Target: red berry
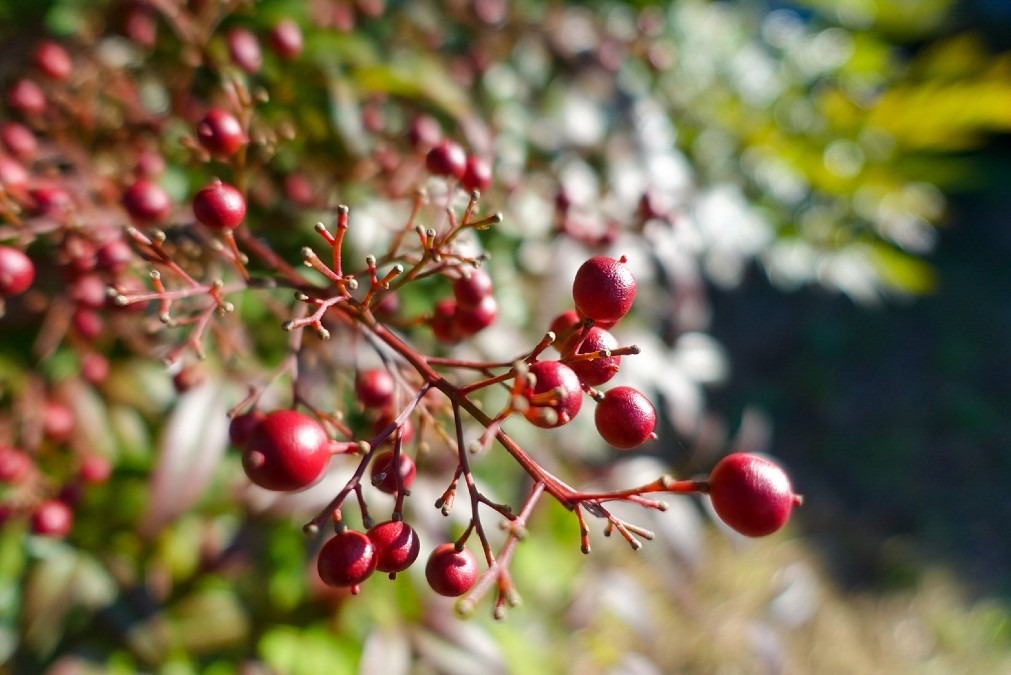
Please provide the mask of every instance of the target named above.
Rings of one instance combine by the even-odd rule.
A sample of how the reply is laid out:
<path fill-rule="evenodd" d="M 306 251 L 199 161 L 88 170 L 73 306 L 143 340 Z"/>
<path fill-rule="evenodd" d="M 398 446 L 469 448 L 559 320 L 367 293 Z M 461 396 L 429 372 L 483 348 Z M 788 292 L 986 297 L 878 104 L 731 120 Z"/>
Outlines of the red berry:
<path fill-rule="evenodd" d="M 34 81 L 27 79 L 20 79 L 7 91 L 7 103 L 14 110 L 26 117 L 35 117 L 44 114 L 48 105 L 43 91 Z"/>
<path fill-rule="evenodd" d="M 99 384 L 107 379 L 111 368 L 108 359 L 102 354 L 95 352 L 89 352 L 82 357 L 81 364 L 81 374 L 84 379 L 93 384 Z"/>
<path fill-rule="evenodd" d="M 22 200 L 27 189 L 29 180 L 29 175 L 27 171 L 19 162 L 12 158 L 7 156 L 0 156 L 0 188 L 7 192 L 16 198 Z"/>
<path fill-rule="evenodd" d="M 37 154 L 38 142 L 33 132 L 25 125 L 15 122 L 6 122 L 0 129 L 0 142 L 11 155 L 20 160 L 28 162 Z"/>
<path fill-rule="evenodd" d="M 548 329 L 555 334 L 555 340 L 554 345 L 558 351 L 563 351 L 565 342 L 570 336 L 573 330 L 582 320 L 579 316 L 575 309 L 563 311 L 553 319 Z"/>
<path fill-rule="evenodd" d="M 580 354 L 588 354 L 605 350 L 612 350 L 620 347 L 617 339 L 609 332 L 594 325 L 584 334 L 580 331 L 571 335 L 562 348 L 561 352 L 568 357 Z M 582 382 L 590 386 L 598 386 L 611 380 L 618 371 L 621 360 L 621 356 L 598 357 L 591 360 L 579 360 L 566 363 L 575 372 Z"/>
<path fill-rule="evenodd" d="M 123 194 L 123 204 L 132 219 L 138 223 L 147 224 L 154 224 L 163 221 L 169 214 L 171 207 L 171 201 L 166 191 L 158 184 L 150 180 L 141 178 L 126 189 Z"/>
<path fill-rule="evenodd" d="M 30 190 L 30 196 L 33 203 L 32 214 L 53 217 L 58 217 L 70 211 L 73 205 L 73 199 L 70 193 L 64 188 L 53 183 L 46 182 L 37 185 Z"/>
<path fill-rule="evenodd" d="M 8 447 L 0 446 L 0 484 L 17 484 L 28 475 L 33 465 L 33 460 L 27 453 Z"/>
<path fill-rule="evenodd" d="M 467 592 L 475 584 L 478 574 L 477 563 L 472 553 L 466 547 L 458 551 L 455 543 L 445 543 L 436 547 L 430 555 L 425 568 L 426 578 L 431 588 L 438 594 L 449 597 L 457 597 Z"/>
<path fill-rule="evenodd" d="M 76 423 L 76 417 L 73 410 L 67 405 L 57 400 L 47 400 L 43 407 L 43 432 L 46 438 L 57 443 L 65 442 L 71 437 Z"/>
<path fill-rule="evenodd" d="M 151 149 L 146 149 L 139 154 L 136 161 L 136 175 L 144 177 L 155 177 L 160 175 L 165 171 L 166 165 L 165 159 L 158 151 Z"/>
<path fill-rule="evenodd" d="M 619 386 L 608 390 L 595 409 L 595 425 L 602 438 L 613 447 L 622 450 L 632 449 L 655 437 L 654 432 L 656 421 L 655 409 L 647 397 L 633 387 Z"/>
<path fill-rule="evenodd" d="M 392 410 L 385 410 L 373 421 L 372 428 L 372 432 L 374 436 L 382 432 L 391 424 L 395 422 L 397 416 Z M 406 418 L 400 428 L 401 444 L 407 444 L 413 439 L 414 433 L 413 424 L 409 418 Z M 387 438 L 386 443 L 392 443 L 394 438 L 394 433 L 392 432 Z"/>
<path fill-rule="evenodd" d="M 94 311 L 86 309 L 77 309 L 72 316 L 72 325 L 79 335 L 87 340 L 95 340 L 101 335 L 104 324 L 101 315 Z"/>
<path fill-rule="evenodd" d="M 156 44 L 158 25 L 153 10 L 142 4 L 135 4 L 129 8 L 124 23 L 125 32 L 130 39 L 142 47 L 151 48 Z"/>
<path fill-rule="evenodd" d="M 9 297 L 23 293 L 32 285 L 35 275 L 35 267 L 31 260 L 20 250 L 12 247 L 0 246 L 0 296 Z"/>
<path fill-rule="evenodd" d="M 462 178 L 466 170 L 467 156 L 462 147 L 450 139 L 443 139 L 439 144 L 430 150 L 426 156 L 426 166 L 431 173 L 436 175 L 453 177 L 458 179 Z"/>
<path fill-rule="evenodd" d="M 376 568 L 381 572 L 394 573 L 404 571 L 414 563 L 420 552 L 420 541 L 414 529 L 409 525 L 401 520 L 391 520 L 376 525 L 367 532 L 368 537 L 376 548 L 378 559 Z"/>
<path fill-rule="evenodd" d="M 200 142 L 207 150 L 213 154 L 221 156 L 229 156 L 234 154 L 246 143 L 246 137 L 241 125 L 236 117 L 229 112 L 219 108 L 212 108 L 203 118 L 197 126 L 197 135 Z"/>
<path fill-rule="evenodd" d="M 395 494 L 397 490 L 397 475 L 392 471 L 394 454 L 391 450 L 382 453 L 373 460 L 370 473 L 372 483 L 381 491 L 390 494 Z M 416 466 L 414 461 L 405 454 L 401 453 L 397 465 L 400 471 L 400 481 L 404 490 L 409 489 L 416 475 Z"/>
<path fill-rule="evenodd" d="M 463 188 L 469 191 L 477 191 L 482 192 L 486 190 L 490 187 L 492 180 L 492 170 L 491 165 L 486 159 L 471 155 L 467 159 L 465 170 L 461 178 L 461 184 Z"/>
<path fill-rule="evenodd" d="M 250 74 L 254 74 L 260 70 L 262 63 L 262 55 L 259 42 L 252 32 L 244 28 L 234 28 L 226 34 L 226 41 L 232 61 L 240 68 Z"/>
<path fill-rule="evenodd" d="M 117 238 L 108 240 L 100 246 L 96 252 L 96 265 L 99 269 L 114 273 L 122 271 L 133 257 L 132 251 L 129 245 L 123 239 Z"/>
<path fill-rule="evenodd" d="M 430 324 L 434 335 L 437 340 L 444 344 L 454 344 L 460 340 L 461 336 L 458 331 L 454 318 L 457 310 L 457 304 L 455 299 L 447 298 L 436 303 L 433 314 L 430 320 Z"/>
<path fill-rule="evenodd" d="M 299 25 L 291 19 L 283 19 L 274 25 L 270 33 L 270 41 L 272 47 L 279 57 L 285 60 L 293 60 L 301 54 L 303 47 L 303 36 Z"/>
<path fill-rule="evenodd" d="M 246 212 L 246 204 L 244 196 L 238 189 L 219 180 L 216 180 L 198 192 L 193 199 L 193 210 L 197 220 L 204 225 L 214 230 L 233 230 L 243 222 Z"/>
<path fill-rule="evenodd" d="M 267 414 L 261 422 L 255 426 L 247 441 L 242 457 L 243 468 L 252 482 L 266 489 L 278 491 L 292 491 L 308 487 L 317 481 L 325 470 L 330 457 L 329 440 L 323 427 L 315 420 L 293 410 L 278 410 Z"/>
<path fill-rule="evenodd" d="M 453 282 L 452 291 L 458 307 L 472 307 L 476 306 L 493 293 L 493 282 L 489 274 L 482 268 L 467 268 L 465 272 Z"/>
<path fill-rule="evenodd" d="M 87 484 L 100 484 L 106 482 L 111 474 L 112 470 L 112 466 L 107 458 L 100 455 L 92 454 L 83 459 L 78 471 L 81 481 Z"/>
<path fill-rule="evenodd" d="M 317 560 L 317 570 L 321 580 L 328 585 L 338 587 L 353 587 L 364 582 L 376 570 L 378 559 L 376 547 L 364 533 L 352 530 L 343 530 L 327 541 L 320 550 Z"/>
<path fill-rule="evenodd" d="M 531 403 L 524 416 L 534 425 L 544 428 L 552 428 L 564 425 L 576 416 L 582 404 L 582 392 L 578 376 L 567 366 L 558 361 L 539 361 L 530 365 L 529 372 L 535 379 L 534 385 L 526 389 L 526 397 Z"/>
<path fill-rule="evenodd" d="M 386 369 L 376 368 L 359 372 L 355 381 L 355 393 L 361 403 L 368 408 L 384 408 L 392 403 L 395 390 L 395 381 L 393 377 Z"/>
<path fill-rule="evenodd" d="M 479 303 L 473 306 L 462 306 L 458 304 L 453 320 L 455 332 L 459 337 L 467 337 L 475 334 L 493 324 L 498 315 L 498 304 L 493 296 L 487 295 Z"/>
<path fill-rule="evenodd" d="M 253 410 L 252 411 L 234 416 L 230 421 L 229 426 L 229 437 L 230 441 L 235 447 L 242 448 L 246 445 L 255 428 L 266 416 L 261 410 Z"/>
<path fill-rule="evenodd" d="M 625 315 L 632 306 L 636 293 L 636 282 L 624 259 L 615 259 L 604 256 L 598 256 L 588 260 L 582 264 L 575 276 L 572 289 L 573 298 L 577 309 L 583 316 L 599 321 L 616 321 Z"/>
<path fill-rule="evenodd" d="M 31 516 L 31 531 L 37 535 L 61 538 L 68 534 L 73 524 L 73 512 L 67 504 L 59 500 L 51 499 L 44 501 L 37 505 Z"/>
<path fill-rule="evenodd" d="M 34 63 L 44 75 L 54 80 L 61 81 L 67 80 L 71 76 L 73 69 L 73 63 L 67 51 L 58 43 L 47 40 L 38 45 L 34 53 Z"/>
<path fill-rule="evenodd" d="M 442 130 L 438 122 L 433 118 L 427 115 L 421 115 L 412 120 L 408 134 L 408 140 L 412 147 L 417 150 L 427 151 L 436 146 L 442 140 Z"/>
<path fill-rule="evenodd" d="M 753 537 L 764 536 L 779 530 L 789 519 L 793 506 L 800 504 L 801 498 L 794 493 L 789 478 L 779 465 L 761 456 L 747 453 L 733 453 L 723 458 L 713 470 L 709 478 L 709 492 L 715 512 L 726 524 L 739 533 Z"/>

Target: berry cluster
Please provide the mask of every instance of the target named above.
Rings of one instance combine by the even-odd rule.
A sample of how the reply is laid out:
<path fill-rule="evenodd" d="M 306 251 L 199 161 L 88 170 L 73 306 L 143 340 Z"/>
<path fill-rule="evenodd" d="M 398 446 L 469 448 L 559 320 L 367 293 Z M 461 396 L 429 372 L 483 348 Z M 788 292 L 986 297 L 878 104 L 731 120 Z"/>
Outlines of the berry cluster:
<path fill-rule="evenodd" d="M 496 617 L 518 598 L 508 567 L 534 509 L 545 494 L 575 515 L 583 552 L 590 552 L 588 515 L 637 548 L 653 533 L 614 514 L 609 504 L 620 501 L 663 511 L 656 493 L 708 493 L 719 517 L 743 535 L 762 536 L 782 528 L 798 498 L 780 467 L 755 455 L 730 455 L 704 481 L 661 477 L 644 485 L 613 491 L 587 491 L 571 486 L 523 449 L 506 427 L 527 424 L 550 431 L 566 426 L 589 404 L 601 439 L 619 451 L 633 450 L 656 438 L 657 413 L 646 394 L 629 385 L 607 386 L 639 347 L 622 344 L 614 334 L 634 305 L 637 288 L 631 260 L 591 255 L 574 274 L 571 308 L 559 314 L 537 343 L 500 362 L 461 358 L 455 347 L 494 325 L 501 314 L 479 234 L 503 221 L 501 213 L 481 213 L 482 192 L 493 191 L 494 166 L 486 147 L 448 137 L 437 120 L 422 110 L 386 117 L 383 98 L 363 100 L 362 126 L 373 143 L 318 172 L 349 184 L 369 176 L 390 214 L 374 251 L 354 248 L 350 208 L 317 193 L 324 189 L 283 154 L 300 141 L 280 107 L 270 107 L 271 89 L 285 90 L 267 66 L 302 67 L 302 36 L 297 23 L 281 20 L 265 36 L 273 51 L 261 51 L 261 35 L 239 24 L 221 28 L 229 3 L 208 3 L 204 13 L 181 8 L 165 18 L 183 52 L 200 61 L 166 77 L 165 110 L 152 112 L 139 83 L 93 55 L 72 59 L 62 45 L 46 40 L 33 52 L 33 76 L 18 79 L 7 88 L 6 111 L 13 119 L 0 122 L 0 236 L 0 293 L 17 325 L 36 325 L 35 353 L 42 359 L 63 348 L 73 355 L 85 382 L 100 388 L 109 368 L 101 353 L 122 350 L 160 358 L 170 366 L 177 391 L 192 389 L 206 374 L 199 362 L 215 355 L 226 377 L 248 386 L 249 394 L 231 409 L 229 435 L 246 478 L 261 489 L 279 493 L 303 491 L 337 476 L 335 494 L 304 526 L 317 544 L 316 568 L 324 584 L 356 590 L 378 570 L 394 577 L 417 562 L 423 538 L 408 521 L 418 507 L 409 500 L 419 470 L 446 486 L 434 506 L 448 517 L 460 493 L 470 502 L 462 532 L 445 527 L 425 563 L 425 577 L 436 594 L 461 598 L 458 608 L 469 611 L 485 593 L 494 592 Z M 72 521 L 73 486 L 102 482 L 111 468 L 96 456 L 80 452 L 68 463 L 53 446 L 70 443 L 69 434 L 13 432 L 1 427 L 27 449 L 0 449 L 0 502 L 5 514 L 24 515 L 38 534 L 67 535 Z M 493 501 L 479 485 L 470 464 L 494 449 L 512 457 L 530 489 L 519 508 Z M 133 2 L 123 28 L 140 50 L 157 44 L 154 8 Z M 270 340 L 285 344 L 275 368 L 242 368 Z M 299 231 L 297 215 L 312 208 L 326 214 L 310 233 Z M 485 524 L 489 514 L 504 521 L 505 538 L 496 551 Z M 373 519 L 375 492 L 394 498 L 387 518 Z M 87 82 L 108 82 L 112 95 L 92 96 Z M 189 177 L 183 186 L 167 177 L 169 164 Z"/>

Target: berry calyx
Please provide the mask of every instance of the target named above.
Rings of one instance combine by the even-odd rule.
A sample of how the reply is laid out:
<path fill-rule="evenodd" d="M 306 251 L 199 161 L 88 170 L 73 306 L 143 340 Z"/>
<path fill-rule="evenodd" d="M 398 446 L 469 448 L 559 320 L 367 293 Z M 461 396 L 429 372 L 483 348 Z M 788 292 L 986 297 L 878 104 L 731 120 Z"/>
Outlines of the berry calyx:
<path fill-rule="evenodd" d="M 628 386 L 619 386 L 608 390 L 597 404 L 594 417 L 597 430 L 605 441 L 617 449 L 626 450 L 634 448 L 655 437 L 654 430 L 656 422 L 656 414 L 653 406 L 646 396 L 636 389 Z"/>
<path fill-rule="evenodd" d="M 193 209 L 196 219 L 202 224 L 213 230 L 233 230 L 243 222 L 246 212 L 246 202 L 244 196 L 238 189 L 219 180 L 215 180 L 196 194 L 193 200 Z"/>
<path fill-rule="evenodd" d="M 0 246 L 0 296 L 5 297 L 15 296 L 24 292 L 32 285 L 35 275 L 35 267 L 31 260 L 20 250 L 12 247 Z"/>
<path fill-rule="evenodd" d="M 62 501 L 55 499 L 50 499 L 37 504 L 30 518 L 30 526 L 33 534 L 56 538 L 63 538 L 70 532 L 73 522 L 73 513 L 70 507 Z"/>
<path fill-rule="evenodd" d="M 398 487 L 397 475 L 393 469 L 394 451 L 390 450 L 379 454 L 373 461 L 370 472 L 371 481 L 373 485 L 383 492 L 390 494 L 396 494 Z M 415 478 L 417 469 L 414 461 L 408 456 L 401 452 L 397 465 L 400 475 L 400 484 L 404 490 L 409 489 Z"/>
<path fill-rule="evenodd" d="M 197 126 L 197 136 L 200 143 L 211 153 L 220 156 L 230 156 L 237 152 L 246 142 L 246 137 L 241 125 L 236 117 L 229 112 L 219 108 L 213 108 L 205 115 Z"/>
<path fill-rule="evenodd" d="M 582 354 L 590 354 L 604 350 L 613 350 L 619 347 L 618 341 L 610 332 L 593 325 L 584 335 L 582 331 L 575 333 L 567 340 L 562 349 L 562 353 L 569 357 Z M 621 356 L 608 356 L 599 358 L 568 361 L 567 365 L 574 371 L 582 382 L 590 386 L 598 386 L 611 380 L 618 372 L 621 360 Z"/>
<path fill-rule="evenodd" d="M 601 322 L 611 322 L 619 320 L 627 313 L 633 304 L 637 288 L 635 279 L 628 267 L 625 258 L 616 259 L 604 256 L 596 256 L 584 262 L 577 271 L 573 282 L 572 293 L 576 308 L 582 316 Z"/>
<path fill-rule="evenodd" d="M 252 482 L 268 490 L 291 491 L 305 488 L 316 482 L 326 469 L 330 455 L 329 440 L 323 427 L 315 420 L 294 410 L 278 410 L 267 414 L 253 429 L 247 440 L 242 457 L 243 468 Z"/>
<path fill-rule="evenodd" d="M 355 380 L 355 392 L 360 402 L 367 408 L 384 408 L 392 403 L 395 390 L 395 382 L 393 377 L 387 370 L 379 368 L 359 372 Z"/>
<path fill-rule="evenodd" d="M 420 541 L 414 528 L 401 520 L 391 520 L 376 525 L 367 532 L 368 537 L 375 547 L 378 559 L 376 569 L 382 572 L 393 574 L 406 570 L 414 563 L 420 552 Z"/>
<path fill-rule="evenodd" d="M 802 498 L 794 493 L 788 476 L 778 464 L 764 457 L 749 453 L 733 453 L 723 458 L 714 468 L 709 478 L 709 493 L 714 510 L 721 520 L 737 532 L 752 537 L 769 535 L 783 527 L 789 518 L 793 507 L 802 503 Z"/>
<path fill-rule="evenodd" d="M 143 178 L 136 181 L 124 191 L 122 200 L 124 206 L 132 219 L 138 223 L 149 224 L 162 222 L 169 213 L 171 208 L 171 201 L 165 190 L 155 182 Z"/>
<path fill-rule="evenodd" d="M 540 361 L 529 365 L 529 373 L 534 379 L 534 384 L 527 387 L 525 395 L 530 405 L 524 414 L 527 420 L 536 426 L 544 428 L 554 428 L 565 424 L 576 416 L 582 404 L 582 391 L 579 379 L 573 370 L 559 361 Z"/>
<path fill-rule="evenodd" d="M 426 165 L 429 171 L 433 174 L 461 179 L 466 171 L 467 161 L 467 154 L 460 145 L 449 139 L 443 139 L 440 143 L 430 150 L 426 156 Z"/>
<path fill-rule="evenodd" d="M 338 533 L 324 544 L 317 557 L 317 570 L 322 581 L 328 585 L 338 587 L 353 587 L 362 583 L 376 570 L 378 561 L 377 549 L 369 538 L 364 533 L 352 530 L 345 530 Z"/>
<path fill-rule="evenodd" d="M 464 548 L 458 549 L 455 543 L 445 543 L 436 547 L 429 556 L 425 570 L 425 575 L 430 587 L 438 594 L 449 597 L 458 597 L 467 592 L 476 582 L 478 571 L 476 559 L 468 549 Z"/>

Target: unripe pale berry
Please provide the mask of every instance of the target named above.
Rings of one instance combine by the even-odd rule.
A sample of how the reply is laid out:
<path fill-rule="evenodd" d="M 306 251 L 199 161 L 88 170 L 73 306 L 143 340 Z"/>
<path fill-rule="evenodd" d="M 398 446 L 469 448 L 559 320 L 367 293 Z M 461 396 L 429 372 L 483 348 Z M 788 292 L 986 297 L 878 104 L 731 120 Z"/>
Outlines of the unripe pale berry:
<path fill-rule="evenodd" d="M 632 306 L 636 293 L 636 282 L 624 259 L 616 259 L 604 256 L 596 256 L 584 262 L 577 271 L 573 283 L 572 292 L 575 305 L 581 315 L 601 322 L 616 321 L 624 316 Z"/>
<path fill-rule="evenodd" d="M 57 538 L 63 538 L 70 532 L 73 522 L 73 512 L 67 504 L 57 499 L 50 499 L 37 504 L 31 516 L 30 522 L 32 534 Z"/>
<path fill-rule="evenodd" d="M 193 200 L 193 209 L 195 217 L 200 223 L 213 230 L 233 230 L 243 222 L 246 212 L 246 202 L 244 196 L 237 188 L 216 180 L 196 194 Z"/>
<path fill-rule="evenodd" d="M 359 372 L 355 380 L 355 393 L 361 403 L 368 408 L 384 408 L 392 403 L 395 390 L 395 382 L 393 377 L 386 369 L 376 368 Z"/>
<path fill-rule="evenodd" d="M 376 525 L 367 532 L 368 537 L 376 548 L 378 560 L 376 568 L 381 572 L 390 573 L 396 573 L 406 570 L 414 563 L 420 552 L 420 541 L 414 529 L 402 520 L 391 520 Z"/>
<path fill-rule="evenodd" d="M 21 250 L 6 246 L 0 246 L 0 296 L 9 297 L 23 293 L 32 285 L 35 275 L 35 268 L 33 263 Z"/>
<path fill-rule="evenodd" d="M 582 402 L 582 392 L 578 376 L 567 366 L 557 361 L 539 361 L 529 366 L 529 372 L 536 380 L 532 387 L 528 386 L 525 394 L 530 404 L 525 416 L 532 424 L 544 428 L 552 428 L 564 425 L 579 413 Z"/>
<path fill-rule="evenodd" d="M 211 153 L 220 156 L 230 156 L 236 153 L 246 142 L 246 137 L 241 125 L 236 117 L 229 112 L 219 108 L 211 108 L 197 126 L 197 136 L 200 143 Z"/>
<path fill-rule="evenodd" d="M 478 571 L 476 560 L 471 552 L 465 548 L 457 550 L 455 543 L 445 543 L 436 547 L 430 555 L 425 568 L 426 578 L 431 588 L 438 594 L 449 597 L 457 597 L 467 592 L 476 582 Z"/>
<path fill-rule="evenodd" d="M 655 409 L 647 397 L 633 387 L 619 386 L 608 390 L 597 404 L 595 411 L 595 425 L 602 438 L 612 446 L 620 450 L 632 449 L 653 438 L 656 421 Z"/>
<path fill-rule="evenodd" d="M 277 410 L 268 414 L 255 426 L 246 443 L 242 458 L 243 468 L 252 482 L 266 489 L 278 491 L 292 491 L 310 486 L 320 478 L 325 470 L 330 456 L 329 440 L 323 427 L 315 420 L 294 410 Z"/>
<path fill-rule="evenodd" d="M 397 476 L 393 469 L 393 461 L 394 453 L 391 449 L 380 454 L 373 460 L 370 471 L 371 482 L 381 491 L 390 494 L 395 494 L 397 490 Z M 401 453 L 397 465 L 400 471 L 400 483 L 403 489 L 408 490 L 416 477 L 416 464 L 407 454 Z"/>
<path fill-rule="evenodd" d="M 788 476 L 778 464 L 764 457 L 748 453 L 733 453 L 719 461 L 709 477 L 709 493 L 714 510 L 721 520 L 739 533 L 754 537 L 764 536 L 779 530 L 788 521 L 793 507 L 801 503 L 802 498 L 794 493 Z"/>
<path fill-rule="evenodd" d="M 582 331 L 572 334 L 561 350 L 565 356 L 594 353 L 603 350 L 613 350 L 619 347 L 617 339 L 609 332 L 594 325 L 583 335 Z M 582 382 L 590 386 L 598 386 L 611 380 L 618 371 L 621 360 L 621 356 L 610 356 L 586 360 L 580 360 L 566 363 L 575 372 Z"/>
<path fill-rule="evenodd" d="M 136 181 L 123 192 L 123 204 L 132 219 L 138 223 L 147 224 L 154 224 L 163 221 L 169 213 L 171 208 L 171 201 L 166 191 L 158 183 L 142 178 Z"/>
<path fill-rule="evenodd" d="M 449 139 L 443 139 L 440 143 L 429 151 L 426 157 L 426 166 L 432 174 L 460 179 L 466 171 L 467 155 L 460 145 Z"/>
<path fill-rule="evenodd" d="M 322 581 L 328 585 L 338 587 L 354 587 L 362 583 L 377 569 L 378 557 L 375 546 L 366 534 L 353 530 L 345 530 L 338 533 L 324 544 L 317 559 L 317 570 Z"/>

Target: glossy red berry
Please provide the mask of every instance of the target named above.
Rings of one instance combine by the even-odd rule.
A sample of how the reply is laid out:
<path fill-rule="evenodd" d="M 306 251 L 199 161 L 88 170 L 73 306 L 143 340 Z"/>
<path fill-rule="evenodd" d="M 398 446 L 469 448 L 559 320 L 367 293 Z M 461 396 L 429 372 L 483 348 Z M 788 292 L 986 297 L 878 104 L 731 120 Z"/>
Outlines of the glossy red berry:
<path fill-rule="evenodd" d="M 365 533 L 352 530 L 345 530 L 338 533 L 324 544 L 317 557 L 317 570 L 321 580 L 328 585 L 338 587 L 354 587 L 364 582 L 377 569 L 378 557 L 376 547 Z"/>
<path fill-rule="evenodd" d="M 105 242 L 97 249 L 95 263 L 98 268 L 105 271 L 115 273 L 122 271 L 133 258 L 133 254 L 129 245 L 123 239 L 117 238 Z"/>
<path fill-rule="evenodd" d="M 655 438 L 656 413 L 653 405 L 646 396 L 636 389 L 626 386 L 618 386 L 606 391 L 602 400 L 597 403 L 594 416 L 596 428 L 605 441 L 619 450 L 629 450 Z"/>
<path fill-rule="evenodd" d="M 193 209 L 196 219 L 204 225 L 213 230 L 233 230 L 243 222 L 246 212 L 246 202 L 244 196 L 238 189 L 219 180 L 215 180 L 196 194 L 193 200 Z"/>
<path fill-rule="evenodd" d="M 602 322 L 616 321 L 624 316 L 632 306 L 636 293 L 636 282 L 624 259 L 616 259 L 604 256 L 596 256 L 583 263 L 576 273 L 573 284 L 572 293 L 576 308 L 583 316 Z"/>
<path fill-rule="evenodd" d="M 19 249 L 6 246 L 0 246 L 0 296 L 9 297 L 23 293 L 32 285 L 35 275 L 35 267 L 31 260 Z"/>
<path fill-rule="evenodd" d="M 290 19 L 283 19 L 273 26 L 269 38 L 272 47 L 279 57 L 285 60 L 293 60 L 301 54 L 303 47 L 303 37 L 301 29 L 297 23 Z"/>
<path fill-rule="evenodd" d="M 391 520 L 376 525 L 367 532 L 368 537 L 374 545 L 377 552 L 378 559 L 376 568 L 381 572 L 390 573 L 402 572 L 411 566 L 416 560 L 420 552 L 420 541 L 414 529 L 402 520 Z"/>
<path fill-rule="evenodd" d="M 239 68 L 250 74 L 258 73 L 262 65 L 262 54 L 259 42 L 255 35 L 246 28 L 234 28 L 226 34 L 226 41 L 231 59 Z"/>
<path fill-rule="evenodd" d="M 33 55 L 34 63 L 45 76 L 53 80 L 62 81 L 69 79 L 73 71 L 73 63 L 70 56 L 62 45 L 46 39 L 37 46 Z"/>
<path fill-rule="evenodd" d="M 35 508 L 31 516 L 30 523 L 32 533 L 38 535 L 59 538 L 65 537 L 70 531 L 73 523 L 73 513 L 70 507 L 61 500 L 51 499 L 39 503 Z"/>
<path fill-rule="evenodd" d="M 470 551 L 465 548 L 458 550 L 455 543 L 445 543 L 436 547 L 429 556 L 425 570 L 426 578 L 431 588 L 438 594 L 449 597 L 458 597 L 467 592 L 476 582 L 478 571 L 476 559 Z"/>
<path fill-rule="evenodd" d="M 441 343 L 449 345 L 454 344 L 460 340 L 461 336 L 454 320 L 457 309 L 457 304 L 454 298 L 446 298 L 436 303 L 433 314 L 430 320 L 430 325 L 436 339 Z"/>
<path fill-rule="evenodd" d="M 4 446 L 0 446 L 0 485 L 5 484 L 11 485 L 20 483 L 29 473 L 34 463 L 31 457 L 25 452 L 12 448 Z"/>
<path fill-rule="evenodd" d="M 764 457 L 748 453 L 734 453 L 723 458 L 713 470 L 709 478 L 709 492 L 714 510 L 721 520 L 741 534 L 756 537 L 768 535 L 782 528 L 789 518 L 793 507 L 800 504 L 801 498 L 794 493 L 788 476 L 778 464 Z"/>
<path fill-rule="evenodd" d="M 329 440 L 323 427 L 315 420 L 294 410 L 278 410 L 267 414 L 255 427 L 247 440 L 242 457 L 243 468 L 252 482 L 266 489 L 278 491 L 292 491 L 308 487 L 317 481 L 326 469 L 330 456 Z"/>
<path fill-rule="evenodd" d="M 458 306 L 465 307 L 474 307 L 493 293 L 493 282 L 489 274 L 482 268 L 468 268 L 452 283 L 452 291 Z"/>
<path fill-rule="evenodd" d="M 462 178 L 466 170 L 467 155 L 460 145 L 449 139 L 443 139 L 440 143 L 431 149 L 426 156 L 426 166 L 431 173 L 437 175 L 451 177 L 458 179 Z"/>
<path fill-rule="evenodd" d="M 467 158 L 465 170 L 461 178 L 461 184 L 463 188 L 469 191 L 477 191 L 482 192 L 486 190 L 490 187 L 492 180 L 492 170 L 490 162 L 483 158 L 471 155 Z"/>
<path fill-rule="evenodd" d="M 92 453 L 83 459 L 78 470 L 78 475 L 83 483 L 94 485 L 101 484 L 107 481 L 112 471 L 112 466 L 110 462 L 106 457 Z"/>
<path fill-rule="evenodd" d="M 563 355 L 570 356 L 599 352 L 603 350 L 613 350 L 619 347 L 618 340 L 608 331 L 593 325 L 585 334 L 581 331 L 574 333 L 567 341 L 562 350 Z M 590 386 L 598 386 L 607 382 L 612 379 L 619 369 L 621 360 L 621 356 L 610 356 L 584 360 L 571 361 L 567 364 L 575 372 L 582 382 Z"/>
<path fill-rule="evenodd" d="M 123 204 L 131 218 L 137 223 L 146 224 L 154 224 L 162 222 L 169 214 L 171 207 L 171 201 L 166 191 L 158 183 L 141 177 L 123 192 Z"/>
<path fill-rule="evenodd" d="M 14 83 L 7 91 L 7 103 L 14 110 L 26 117 L 39 116 L 45 113 L 47 106 L 45 94 L 38 84 L 28 79 L 21 79 Z"/>
<path fill-rule="evenodd" d="M 529 372 L 535 379 L 533 386 L 528 386 L 525 394 L 529 402 L 529 407 L 524 416 L 534 425 L 544 428 L 552 428 L 564 425 L 576 416 L 582 406 L 582 391 L 578 376 L 567 366 L 558 361 L 539 361 L 529 366 Z"/>
<path fill-rule="evenodd" d="M 197 125 L 197 136 L 200 143 L 212 154 L 226 157 L 235 154 L 246 142 L 246 136 L 238 119 L 228 111 L 218 108 L 211 108 Z"/>
<path fill-rule="evenodd" d="M 392 403 L 395 390 L 395 381 L 392 375 L 384 368 L 375 368 L 359 372 L 355 380 L 355 392 L 359 401 L 367 408 L 385 408 Z"/>
<path fill-rule="evenodd" d="M 454 332 L 458 337 L 470 337 L 493 324 L 498 314 L 498 304 L 493 296 L 489 295 L 481 299 L 477 304 L 470 306 L 465 306 L 458 304 L 453 316 Z"/>
<path fill-rule="evenodd" d="M 394 452 L 390 450 L 379 454 L 373 461 L 370 471 L 371 482 L 381 491 L 390 494 L 395 494 L 397 490 L 397 476 L 392 469 Z M 416 464 L 407 454 L 401 453 L 397 465 L 400 471 L 400 479 L 403 489 L 408 490 L 416 477 Z"/>
<path fill-rule="evenodd" d="M 235 447 L 242 448 L 246 445 L 255 428 L 266 416 L 262 411 L 254 409 L 248 412 L 236 415 L 230 420 L 229 427 L 229 437 L 230 441 Z"/>
<path fill-rule="evenodd" d="M 34 158 L 38 149 L 38 142 L 33 132 L 25 125 L 15 122 L 6 122 L 0 128 L 0 143 L 7 152 L 17 159 L 28 162 Z"/>

